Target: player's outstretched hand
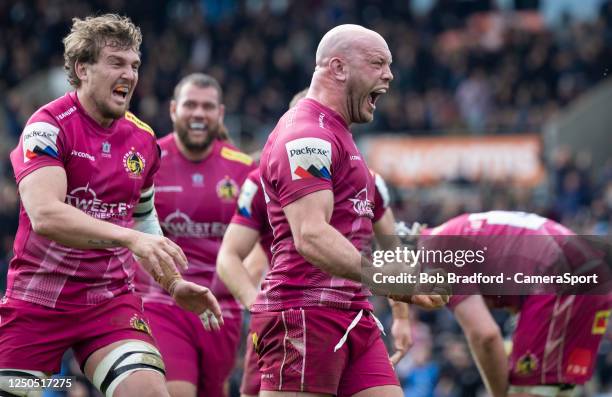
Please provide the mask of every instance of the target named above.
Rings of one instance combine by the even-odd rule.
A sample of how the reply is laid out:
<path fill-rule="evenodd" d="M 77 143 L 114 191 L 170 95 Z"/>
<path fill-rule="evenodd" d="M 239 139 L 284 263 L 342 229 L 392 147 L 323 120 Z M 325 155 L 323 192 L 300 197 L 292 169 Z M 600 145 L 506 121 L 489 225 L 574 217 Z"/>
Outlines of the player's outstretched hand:
<path fill-rule="evenodd" d="M 198 314 L 207 330 L 218 330 L 223 323 L 223 319 L 220 306 L 216 298 L 208 288 L 199 285 L 182 279 L 175 281 L 172 290 L 172 296 L 180 307 L 188 311 Z"/>
<path fill-rule="evenodd" d="M 136 237 L 131 242 L 128 247 L 145 270 L 157 280 L 165 278 L 169 278 L 174 274 L 187 269 L 187 259 L 184 253 L 180 247 L 168 238 L 161 236 L 138 232 L 136 232 Z"/>
<path fill-rule="evenodd" d="M 391 356 L 390 359 L 392 365 L 396 365 L 404 356 L 413 344 L 412 331 L 409 318 L 399 318 L 393 320 L 391 330 L 395 351 Z"/>

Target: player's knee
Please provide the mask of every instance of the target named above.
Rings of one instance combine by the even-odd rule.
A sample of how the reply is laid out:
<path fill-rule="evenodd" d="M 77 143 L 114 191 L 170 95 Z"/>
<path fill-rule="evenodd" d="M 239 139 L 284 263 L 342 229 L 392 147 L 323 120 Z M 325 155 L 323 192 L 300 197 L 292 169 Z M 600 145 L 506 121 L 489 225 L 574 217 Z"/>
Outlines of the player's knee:
<path fill-rule="evenodd" d="M 195 385 L 189 382 L 183 381 L 171 381 L 166 383 L 167 388 L 169 393 L 171 397 L 196 397 L 197 393 L 197 389 Z"/>
<path fill-rule="evenodd" d="M 0 369 L 0 396 L 13 397 L 37 397 L 42 396 L 42 392 L 39 390 L 32 390 L 32 387 L 27 385 L 36 385 L 43 379 L 47 377 L 45 373 L 38 371 L 18 369 L 6 369 Z"/>
<path fill-rule="evenodd" d="M 112 397 L 119 386 L 121 390 L 129 389 L 138 390 L 138 395 L 145 396 L 168 396 L 164 381 L 165 369 L 160 352 L 152 345 L 142 341 L 132 341 L 121 345 L 112 350 L 100 361 L 93 374 L 93 384 L 107 397 Z"/>

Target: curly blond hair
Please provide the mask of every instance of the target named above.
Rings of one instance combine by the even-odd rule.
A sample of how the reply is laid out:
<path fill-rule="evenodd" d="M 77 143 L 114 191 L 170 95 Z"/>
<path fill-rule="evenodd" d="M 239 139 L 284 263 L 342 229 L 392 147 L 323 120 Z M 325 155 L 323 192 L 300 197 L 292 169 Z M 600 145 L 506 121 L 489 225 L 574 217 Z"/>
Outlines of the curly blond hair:
<path fill-rule="evenodd" d="M 67 73 L 69 82 L 73 87 L 78 88 L 81 82 L 76 73 L 75 68 L 75 62 L 88 63 L 95 63 L 98 59 L 100 52 L 105 46 L 109 46 L 120 49 L 133 49 L 138 52 L 143 39 L 140 29 L 128 18 L 115 14 L 105 14 L 100 16 L 89 16 L 84 19 L 74 18 L 70 33 L 63 39 L 64 49 L 64 68 Z"/>

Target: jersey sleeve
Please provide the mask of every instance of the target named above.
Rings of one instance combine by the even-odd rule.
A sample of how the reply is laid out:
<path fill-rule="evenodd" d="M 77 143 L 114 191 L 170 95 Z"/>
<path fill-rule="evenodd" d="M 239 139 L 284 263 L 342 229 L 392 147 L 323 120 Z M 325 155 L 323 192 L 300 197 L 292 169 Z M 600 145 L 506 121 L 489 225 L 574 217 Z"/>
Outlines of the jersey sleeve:
<path fill-rule="evenodd" d="M 374 207 L 374 214 L 373 223 L 375 223 L 382 218 L 386 210 L 389 206 L 390 202 L 390 197 L 388 189 L 386 184 L 383 178 L 378 174 L 374 173 L 375 188 Z"/>
<path fill-rule="evenodd" d="M 301 198 L 311 193 L 322 190 L 333 190 L 332 174 L 335 168 L 333 164 L 340 157 L 338 151 L 339 147 L 331 136 L 320 134 L 306 134 L 302 136 L 292 136 L 286 139 L 279 139 L 272 149 L 268 166 L 269 181 L 277 193 L 281 206 L 284 207 Z"/>
<path fill-rule="evenodd" d="M 143 185 L 143 190 L 147 189 L 153 185 L 154 181 L 154 177 L 160 167 L 161 159 L 161 149 L 158 143 L 154 143 L 155 147 L 153 153 L 153 159 L 151 168 L 147 175 Z"/>
<path fill-rule="evenodd" d="M 447 303 L 447 307 L 452 311 L 454 311 L 457 306 L 466 299 L 472 295 L 453 295 L 449 298 L 449 302 Z"/>
<path fill-rule="evenodd" d="M 48 166 L 58 166 L 64 168 L 65 148 L 65 137 L 62 130 L 52 118 L 44 113 L 33 115 L 24 128 L 17 148 L 13 150 L 10 156 L 17 184 L 27 175 L 40 168 Z"/>
<path fill-rule="evenodd" d="M 236 211 L 231 220 L 231 223 L 238 224 L 254 229 L 261 232 L 264 226 L 267 221 L 267 217 L 264 198 L 260 183 L 257 179 L 249 176 L 242 185 L 238 199 Z"/>

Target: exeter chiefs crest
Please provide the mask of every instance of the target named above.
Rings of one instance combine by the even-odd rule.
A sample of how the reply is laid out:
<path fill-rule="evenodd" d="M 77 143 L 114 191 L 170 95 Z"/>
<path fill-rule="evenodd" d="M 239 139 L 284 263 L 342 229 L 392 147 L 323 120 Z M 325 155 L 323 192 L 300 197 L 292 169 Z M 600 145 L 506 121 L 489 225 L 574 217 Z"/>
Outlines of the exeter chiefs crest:
<path fill-rule="evenodd" d="M 218 182 L 216 186 L 216 191 L 218 196 L 221 200 L 228 201 L 232 201 L 236 199 L 239 192 L 239 188 L 236 182 L 228 176 L 226 176 Z"/>
<path fill-rule="evenodd" d="M 146 162 L 143 156 L 132 147 L 130 151 L 125 154 L 123 158 L 123 164 L 126 171 L 130 177 L 139 178 L 145 168 Z"/>
<path fill-rule="evenodd" d="M 150 335 L 151 335 L 151 330 L 149 326 L 146 321 L 142 318 L 134 314 L 130 321 L 130 324 L 133 329 L 146 333 Z"/>
<path fill-rule="evenodd" d="M 533 354 L 528 352 L 519 358 L 515 366 L 515 371 L 513 371 L 519 375 L 526 376 L 531 375 L 531 374 L 538 369 L 538 361 L 537 357 Z"/>

